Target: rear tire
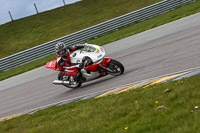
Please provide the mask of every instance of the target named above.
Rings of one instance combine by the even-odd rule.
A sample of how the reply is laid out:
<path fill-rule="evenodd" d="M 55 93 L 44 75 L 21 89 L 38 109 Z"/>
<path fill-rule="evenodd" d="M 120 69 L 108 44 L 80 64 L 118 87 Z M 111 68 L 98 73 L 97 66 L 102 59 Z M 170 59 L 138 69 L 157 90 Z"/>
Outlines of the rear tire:
<path fill-rule="evenodd" d="M 81 86 L 82 84 L 82 82 L 81 81 L 77 81 L 77 84 L 73 85 L 67 84 L 62 84 L 66 87 L 71 88 L 77 88 Z M 64 75 L 60 72 L 58 75 L 58 80 L 62 80 L 64 79 L 62 78 L 66 78 L 64 77 L 68 75 Z M 68 77 L 67 81 L 69 79 Z M 67 79 L 65 79 L 65 80 L 66 80 Z"/>
<path fill-rule="evenodd" d="M 111 72 L 107 72 L 111 75 L 116 76 L 120 75 L 124 73 L 124 68 L 123 63 L 122 65 L 119 61 L 112 59 L 108 64 L 107 66 L 109 70 L 113 71 Z"/>

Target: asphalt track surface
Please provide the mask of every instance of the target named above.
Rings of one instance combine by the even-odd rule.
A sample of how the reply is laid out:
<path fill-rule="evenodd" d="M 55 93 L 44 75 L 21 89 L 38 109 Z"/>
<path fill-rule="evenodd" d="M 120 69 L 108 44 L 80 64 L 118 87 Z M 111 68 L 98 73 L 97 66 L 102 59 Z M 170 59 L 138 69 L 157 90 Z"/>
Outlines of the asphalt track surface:
<path fill-rule="evenodd" d="M 21 77 L 17 75 L 17 79 L 13 78 L 3 81 L 2 80 L 0 84 L 5 88 L 2 87 L 0 93 L 0 118 L 9 116 L 33 109 L 38 107 L 81 96 L 106 89 L 116 87 L 125 84 L 138 81 L 171 73 L 191 68 L 200 67 L 200 14 L 196 14 L 191 16 L 163 26 L 129 37 L 112 43 L 104 46 L 108 54 L 106 55 L 120 61 L 125 67 L 125 73 L 122 75 L 117 77 L 109 76 L 93 81 L 83 84 L 82 87 L 75 89 L 70 89 L 63 86 L 56 86 L 51 83 L 53 80 L 57 78 L 57 72 L 45 72 L 44 76 L 40 70 L 41 75 L 38 76 L 20 84 L 17 84 L 18 80 L 24 80 L 19 78 Z M 10 86 L 10 87 L 5 85 L 6 83 L 9 84 L 10 82 L 17 83 Z M 25 77 L 26 79 L 31 78 L 29 77 Z"/>

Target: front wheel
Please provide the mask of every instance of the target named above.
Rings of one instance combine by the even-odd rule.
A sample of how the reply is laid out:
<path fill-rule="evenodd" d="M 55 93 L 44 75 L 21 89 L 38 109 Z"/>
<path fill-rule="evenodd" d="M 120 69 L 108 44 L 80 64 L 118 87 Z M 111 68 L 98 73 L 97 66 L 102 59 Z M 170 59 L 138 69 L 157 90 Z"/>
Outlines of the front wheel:
<path fill-rule="evenodd" d="M 80 81 L 72 82 L 72 84 L 62 84 L 66 87 L 71 88 L 77 88 L 81 86 L 82 84 L 83 83 L 79 80 Z M 58 80 L 64 80 L 69 81 L 70 76 L 66 75 L 64 75 L 60 72 L 58 75 Z"/>
<path fill-rule="evenodd" d="M 107 72 L 111 75 L 116 76 L 120 75 L 124 73 L 124 67 L 119 61 L 112 59 L 108 64 L 107 66 L 110 72 Z"/>

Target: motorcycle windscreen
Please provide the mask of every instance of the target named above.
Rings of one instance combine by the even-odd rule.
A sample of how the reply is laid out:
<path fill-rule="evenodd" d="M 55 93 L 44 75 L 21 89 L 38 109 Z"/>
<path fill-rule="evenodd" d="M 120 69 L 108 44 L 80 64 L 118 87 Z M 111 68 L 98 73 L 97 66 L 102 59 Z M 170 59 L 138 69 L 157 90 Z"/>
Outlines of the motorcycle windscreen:
<path fill-rule="evenodd" d="M 59 70 L 59 68 L 57 66 L 57 60 L 52 61 L 45 64 L 47 65 L 45 67 L 49 69 L 55 70 Z"/>

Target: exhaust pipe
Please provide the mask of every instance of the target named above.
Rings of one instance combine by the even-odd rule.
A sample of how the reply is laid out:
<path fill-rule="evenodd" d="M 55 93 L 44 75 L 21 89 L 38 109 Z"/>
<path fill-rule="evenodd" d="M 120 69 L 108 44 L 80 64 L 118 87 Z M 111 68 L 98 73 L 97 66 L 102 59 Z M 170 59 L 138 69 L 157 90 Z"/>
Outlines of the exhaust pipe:
<path fill-rule="evenodd" d="M 53 84 L 58 85 L 60 85 L 69 84 L 69 81 L 56 80 L 55 81 L 54 79 Z"/>

